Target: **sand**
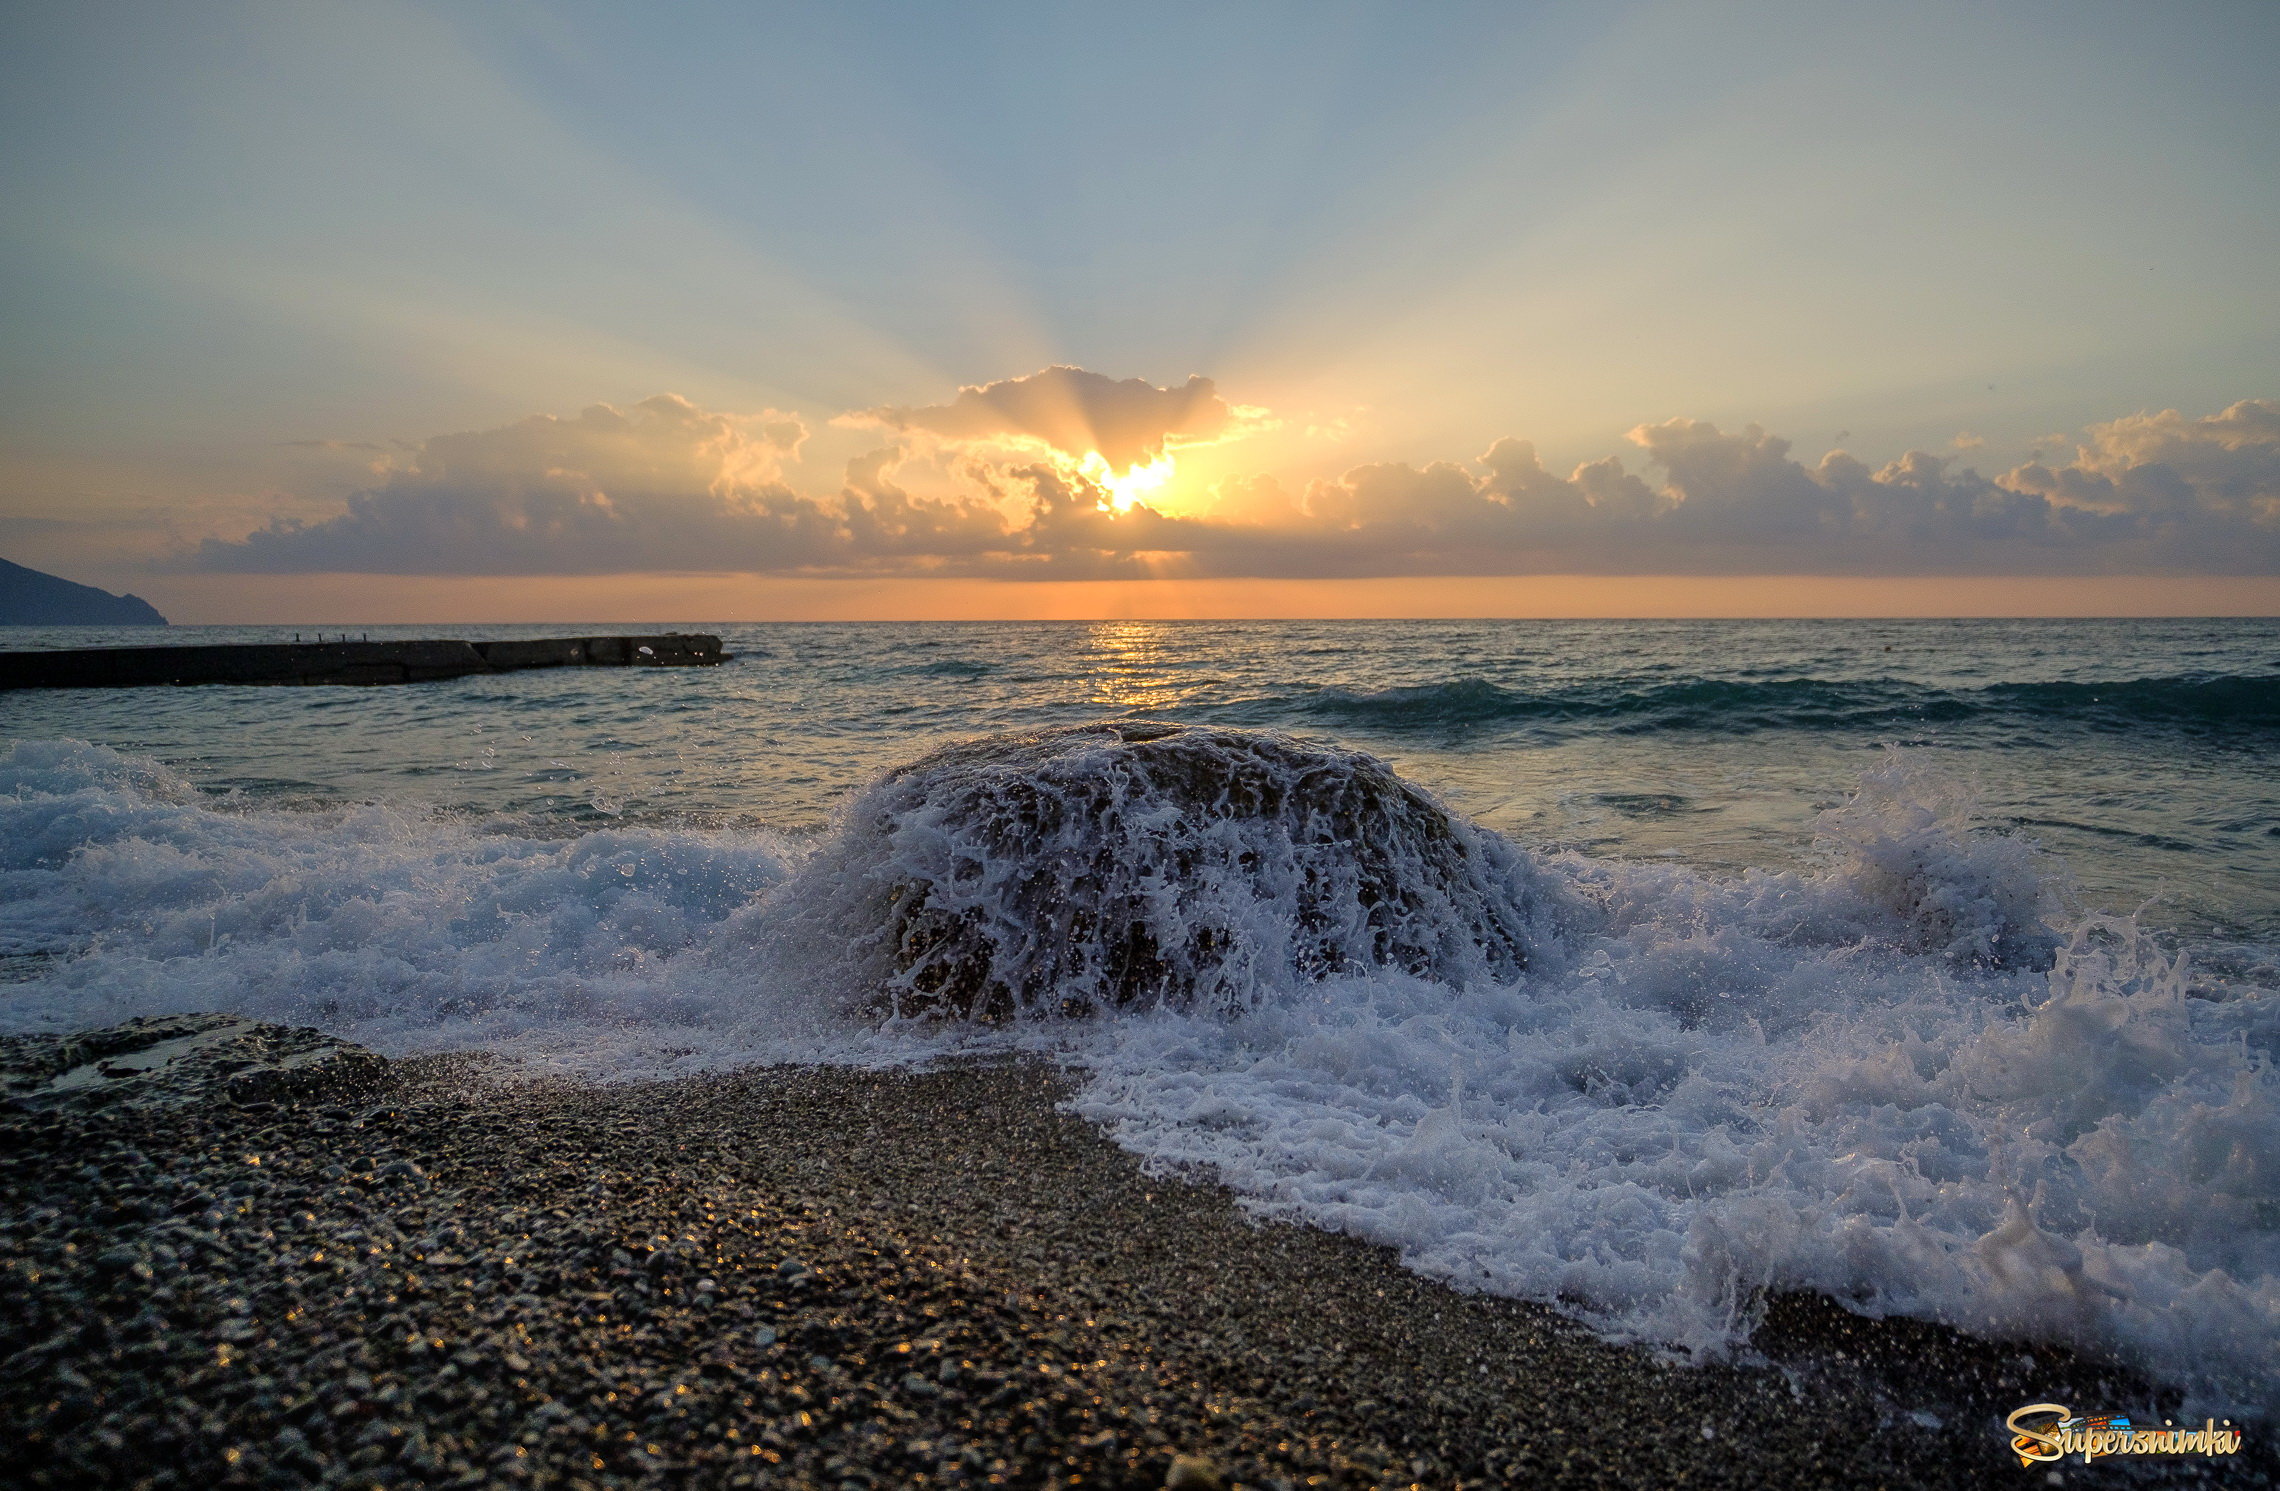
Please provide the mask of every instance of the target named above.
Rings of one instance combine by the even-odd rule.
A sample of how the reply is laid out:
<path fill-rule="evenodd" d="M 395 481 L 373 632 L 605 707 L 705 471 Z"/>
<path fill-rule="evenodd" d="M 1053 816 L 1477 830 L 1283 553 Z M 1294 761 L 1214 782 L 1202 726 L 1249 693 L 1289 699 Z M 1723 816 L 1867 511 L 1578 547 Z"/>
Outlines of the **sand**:
<path fill-rule="evenodd" d="M 7 1111 L 0 1113 L 0 1429 L 24 1486 L 756 1485 L 1448 1486 L 1539 1485 L 1930 1486 L 2051 1484 L 2004 1452 L 2002 1415 L 2033 1400 L 2130 1411 L 2170 1406 L 2148 1387 L 2090 1363 L 1908 1322 L 1869 1322 L 1813 1298 L 1774 1301 L 1756 1365 L 1685 1366 L 1605 1342 L 1545 1306 L 1460 1294 L 1404 1271 L 1389 1251 L 1310 1229 L 1254 1223 L 1214 1184 L 1148 1173 L 1095 1128 L 1058 1110 L 1071 1079 L 1037 1062 L 1001 1062 L 914 1073 L 778 1067 L 640 1086 L 513 1081 L 477 1058 L 378 1059 L 268 1030 L 270 1060 L 148 1076 L 47 1039 L 6 1041 Z M 2060 1483 L 2269 1485 L 2267 1465 L 2235 1460 L 2067 1466 Z"/>

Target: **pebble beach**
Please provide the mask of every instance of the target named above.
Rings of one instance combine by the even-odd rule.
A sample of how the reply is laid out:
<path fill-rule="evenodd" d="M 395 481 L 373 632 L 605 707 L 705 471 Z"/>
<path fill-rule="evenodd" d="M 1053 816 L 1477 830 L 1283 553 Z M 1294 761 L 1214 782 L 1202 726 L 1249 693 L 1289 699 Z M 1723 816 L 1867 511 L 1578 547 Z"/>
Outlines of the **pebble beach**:
<path fill-rule="evenodd" d="M 1154 1173 L 1061 1107 L 1073 1083 L 1048 1065 L 1015 1059 L 901 1072 L 782 1066 L 644 1085 L 518 1081 L 478 1056 L 385 1060 L 328 1038 L 224 1017 L 178 1017 L 100 1039 L 8 1038 L 8 1111 L 0 1117 L 0 1423 L 22 1486 L 1466 1486 L 1533 1485 L 1934 1486 L 2023 1484 L 1999 1431 L 2002 1414 L 2029 1400 L 2152 1403 L 2153 1391 L 2092 1363 L 1904 1321 L 1870 1322 L 1808 1297 L 1772 1300 L 1753 1361 L 1689 1366 L 1602 1340 L 1543 1305 L 1460 1293 L 1401 1269 L 1393 1252 L 1317 1230 L 1253 1221 L 1216 1185 Z M 2226 1462 L 2121 1463 L 2130 1484 L 2270 1484 L 2245 1455 Z"/>

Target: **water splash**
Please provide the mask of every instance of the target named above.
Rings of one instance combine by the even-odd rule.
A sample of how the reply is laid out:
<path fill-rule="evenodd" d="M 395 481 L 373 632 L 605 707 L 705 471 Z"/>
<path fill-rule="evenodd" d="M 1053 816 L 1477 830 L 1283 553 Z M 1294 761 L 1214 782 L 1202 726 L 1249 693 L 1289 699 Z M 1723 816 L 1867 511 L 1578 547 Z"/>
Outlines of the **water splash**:
<path fill-rule="evenodd" d="M 844 813 L 839 833 L 771 901 L 771 930 L 793 964 L 826 954 L 887 1013 L 1003 1019 L 1179 1004 L 1229 1013 L 1311 979 L 1388 968 L 1445 981 L 1517 977 L 1533 943 L 1551 938 L 1549 888 L 1527 859 L 1503 840 L 1464 823 L 1372 756 L 1267 733 L 1119 721 L 958 744 L 888 773 Z"/>

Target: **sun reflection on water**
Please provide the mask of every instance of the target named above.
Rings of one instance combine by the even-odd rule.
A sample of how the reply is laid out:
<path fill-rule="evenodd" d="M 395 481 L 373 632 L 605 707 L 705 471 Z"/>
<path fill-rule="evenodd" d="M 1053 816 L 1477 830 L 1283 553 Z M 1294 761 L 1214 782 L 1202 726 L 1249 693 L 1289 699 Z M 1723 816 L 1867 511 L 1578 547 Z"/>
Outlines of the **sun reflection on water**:
<path fill-rule="evenodd" d="M 1177 705 L 1185 689 L 1173 661 L 1177 654 L 1166 626 L 1148 622 L 1100 622 L 1087 628 L 1087 644 L 1094 656 L 1086 670 L 1091 689 L 1087 701 L 1105 709 L 1139 713 Z"/>

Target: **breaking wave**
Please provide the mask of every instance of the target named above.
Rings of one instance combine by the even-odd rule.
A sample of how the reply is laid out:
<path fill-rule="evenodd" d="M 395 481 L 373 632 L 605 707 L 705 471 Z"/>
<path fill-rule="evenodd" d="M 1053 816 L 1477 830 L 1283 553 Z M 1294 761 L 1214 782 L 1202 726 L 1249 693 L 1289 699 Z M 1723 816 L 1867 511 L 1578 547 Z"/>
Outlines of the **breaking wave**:
<path fill-rule="evenodd" d="M 772 904 L 765 934 L 790 966 L 828 965 L 899 1018 L 939 1014 L 991 1020 L 1173 1006 L 1236 1012 L 1295 984 L 1337 973 L 1397 969 L 1447 983 L 1518 976 L 1534 943 L 1551 938 L 1551 890 L 1524 854 L 1456 817 L 1374 757 L 1270 734 L 1141 721 L 1115 721 L 956 744 L 889 772 L 845 812 L 841 830 Z"/>
<path fill-rule="evenodd" d="M 1890 756 L 1823 822 L 1814 870 L 1727 875 L 1523 851 L 1446 813 L 1365 756 L 1208 729 L 1151 766 L 1130 726 L 923 761 L 860 794 L 816 845 L 745 831 L 612 828 L 571 838 L 375 806 L 290 812 L 218 806 L 157 765 L 77 743 L 20 743 L 0 764 L 1 1018 L 13 1030 L 76 1028 L 192 1008 L 318 1025 L 386 1051 L 478 1047 L 609 1078 L 772 1060 L 918 1061 L 974 1045 L 1052 1050 L 1084 1075 L 1076 1107 L 1156 1165 L 1207 1167 L 1261 1211 L 1397 1246 L 1410 1266 L 1459 1286 L 1557 1302 L 1610 1335 L 1713 1357 L 1746 1344 L 1767 1291 L 1815 1289 L 1865 1313 L 1927 1317 L 1998 1338 L 2063 1342 L 2125 1361 L 2216 1404 L 2280 1407 L 2280 994 L 2208 985 L 2130 922 L 2069 912 L 2062 873 L 2024 841 L 1975 828 L 1966 798 Z M 995 930 L 957 955 L 1009 997 L 916 1008 L 890 997 L 948 924 Z M 1136 925 L 1177 978 L 1130 982 L 1111 959 Z M 1201 783 L 1283 780 L 1314 786 L 1236 812 Z M 1091 977 L 1090 1019 L 1038 991 L 1081 989 Z M 1346 869 L 1308 884 L 1304 861 L 1337 850 Z M 1482 927 L 1511 933 L 1503 959 L 1481 951 Z"/>

